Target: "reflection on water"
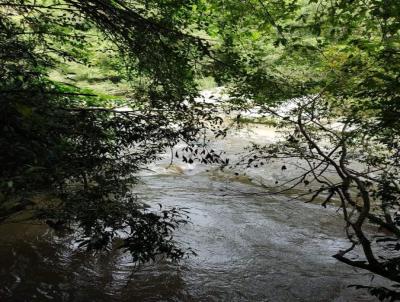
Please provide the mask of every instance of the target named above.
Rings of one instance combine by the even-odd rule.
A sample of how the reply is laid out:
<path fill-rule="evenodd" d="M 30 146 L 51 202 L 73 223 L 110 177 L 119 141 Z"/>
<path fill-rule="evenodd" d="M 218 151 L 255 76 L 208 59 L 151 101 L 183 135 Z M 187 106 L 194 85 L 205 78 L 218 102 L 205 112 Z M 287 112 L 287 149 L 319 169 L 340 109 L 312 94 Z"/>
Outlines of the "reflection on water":
<path fill-rule="evenodd" d="M 220 172 L 189 166 L 181 166 L 173 171 L 163 168 L 142 177 L 143 182 L 135 189 L 142 200 L 152 204 L 176 205 L 190 208 L 192 224 L 186 226 L 177 233 L 179 241 L 192 247 L 199 255 L 176 264 L 161 262 L 134 267 L 129 256 L 116 250 L 107 254 L 89 255 L 82 251 L 76 251 L 67 239 L 55 239 L 43 226 L 17 225 L 5 225 L 0 228 L 0 301 L 322 301 L 376 301 L 366 293 L 346 288 L 350 284 L 369 284 L 371 275 L 358 271 L 338 262 L 331 257 L 338 249 L 348 247 L 344 238 L 343 225 L 339 215 L 333 208 L 323 209 L 319 206 L 289 200 L 282 196 L 267 197 L 261 194 L 260 188 L 230 176 L 222 177 Z M 233 150 L 236 142 L 231 141 Z"/>

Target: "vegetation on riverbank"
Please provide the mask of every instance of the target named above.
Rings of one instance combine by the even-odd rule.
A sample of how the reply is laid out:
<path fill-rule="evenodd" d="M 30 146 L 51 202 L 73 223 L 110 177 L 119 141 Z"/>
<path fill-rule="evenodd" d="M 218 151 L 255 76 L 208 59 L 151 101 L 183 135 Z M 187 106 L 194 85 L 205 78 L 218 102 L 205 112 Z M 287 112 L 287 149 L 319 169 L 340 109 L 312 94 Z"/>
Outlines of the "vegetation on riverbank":
<path fill-rule="evenodd" d="M 236 119 L 237 123 L 248 124 L 258 124 L 274 127 L 278 126 L 278 121 L 270 117 L 238 117 L 240 118 Z"/>
<path fill-rule="evenodd" d="M 181 33 L 192 23 L 190 5 L 155 1 L 146 4 L 146 9 L 139 3 L 127 3 L 121 1 L 18 1 L 0 1 L 1 28 L 0 33 L 0 78 L 1 114 L 0 158 L 2 166 L 0 173 L 0 222 L 8 221 L 23 211 L 30 210 L 33 219 L 40 219 L 58 230 L 69 230 L 73 227 L 83 246 L 92 249 L 109 248 L 122 231 L 125 235 L 121 247 L 129 251 L 137 261 L 148 261 L 161 254 L 175 260 L 184 256 L 185 252 L 171 236 L 174 228 L 186 222 L 185 215 L 175 209 L 156 209 L 150 212 L 131 192 L 131 187 L 136 181 L 135 173 L 158 156 L 161 151 L 181 140 L 191 141 L 206 123 L 211 122 L 206 106 L 196 103 L 197 89 L 195 63 L 205 52 L 205 42 L 199 38 Z M 46 203 L 36 204 L 33 199 L 41 193 L 49 197 Z M 115 110 L 122 105 L 129 109 Z"/>

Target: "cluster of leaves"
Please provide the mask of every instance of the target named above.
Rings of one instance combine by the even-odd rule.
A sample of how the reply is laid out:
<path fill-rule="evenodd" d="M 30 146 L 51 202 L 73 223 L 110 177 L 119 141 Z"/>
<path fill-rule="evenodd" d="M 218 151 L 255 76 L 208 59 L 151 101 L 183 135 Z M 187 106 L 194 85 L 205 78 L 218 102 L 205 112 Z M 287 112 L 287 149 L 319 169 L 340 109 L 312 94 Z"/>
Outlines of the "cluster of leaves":
<path fill-rule="evenodd" d="M 175 156 L 178 160 L 181 156 L 182 162 L 192 164 L 196 162 L 196 161 L 202 164 L 206 164 L 211 165 L 216 164 L 225 166 L 229 163 L 229 159 L 224 157 L 222 152 L 217 152 L 213 149 L 209 149 L 206 145 L 200 147 L 195 145 L 190 145 L 183 148 L 180 152 L 176 151 Z"/>
<path fill-rule="evenodd" d="M 125 234 L 123 247 L 131 252 L 135 260 L 147 261 L 163 253 L 174 261 L 185 254 L 171 235 L 174 228 L 188 221 L 177 209 L 149 212 L 130 192 L 135 180 L 135 172 L 154 159 L 166 148 L 181 140 L 192 141 L 206 122 L 213 123 L 209 110 L 193 99 L 197 96 L 194 63 L 206 48 L 201 40 L 188 34 L 189 18 L 194 1 L 98 1 L 51 0 L 34 1 L 6 0 L 0 2 L 0 164 L 0 223 L 10 219 L 19 220 L 19 213 L 29 211 L 32 219 L 41 219 L 57 230 L 71 230 L 83 236 L 82 246 L 94 249 L 110 247 L 121 232 Z M 105 39 L 119 51 L 119 62 L 127 79 L 144 79 L 141 87 L 134 86 L 124 109 L 113 108 L 114 100 L 71 85 L 51 80 L 49 72 L 60 67 L 60 63 L 70 61 L 90 67 L 90 54 L 94 41 L 93 34 L 99 39 Z"/>

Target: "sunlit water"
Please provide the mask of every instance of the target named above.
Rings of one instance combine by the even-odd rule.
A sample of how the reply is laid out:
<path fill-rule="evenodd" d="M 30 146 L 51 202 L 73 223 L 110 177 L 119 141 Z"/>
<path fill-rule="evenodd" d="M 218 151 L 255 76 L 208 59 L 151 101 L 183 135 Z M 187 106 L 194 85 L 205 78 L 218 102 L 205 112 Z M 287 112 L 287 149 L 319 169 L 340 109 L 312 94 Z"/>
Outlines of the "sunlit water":
<path fill-rule="evenodd" d="M 182 244 L 193 248 L 199 254 L 176 264 L 163 261 L 134 267 L 129 256 L 118 251 L 93 256 L 75 249 L 67 240 L 57 239 L 42 226 L 22 225 L 7 225 L 0 228 L 0 301 L 289 301 L 375 301 L 368 293 L 347 288 L 349 284 L 371 285 L 371 274 L 355 270 L 330 257 L 339 250 L 348 247 L 344 234 L 343 223 L 335 208 L 325 209 L 318 205 L 300 202 L 281 195 L 266 195 L 263 189 L 249 181 L 246 177 L 234 175 L 233 171 L 220 171 L 215 168 L 177 163 L 167 169 L 168 158 L 149 167 L 152 171 L 145 172 L 141 177 L 141 182 L 135 189 L 141 199 L 151 205 L 181 206 L 189 208 L 192 223 L 179 230 L 176 235 Z M 232 156 L 251 140 L 272 139 L 275 135 L 273 130 L 259 126 L 253 134 L 243 131 L 219 143 L 220 147 L 229 147 Z M 262 170 L 249 171 L 250 178 L 265 176 L 266 181 L 272 177 L 279 177 L 280 169 L 266 167 Z M 373 284 L 380 284 L 375 279 Z"/>

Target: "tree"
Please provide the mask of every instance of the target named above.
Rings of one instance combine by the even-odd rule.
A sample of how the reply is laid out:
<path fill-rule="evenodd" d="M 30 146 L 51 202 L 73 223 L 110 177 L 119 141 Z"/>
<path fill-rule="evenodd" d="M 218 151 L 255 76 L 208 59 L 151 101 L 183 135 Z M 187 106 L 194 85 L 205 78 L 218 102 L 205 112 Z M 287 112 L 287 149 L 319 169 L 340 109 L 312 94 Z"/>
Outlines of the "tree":
<path fill-rule="evenodd" d="M 224 15 L 211 14 L 215 30 L 210 32 L 219 42 L 214 48 L 219 80 L 228 86 L 234 108 L 244 110 L 258 106 L 260 114 L 275 117 L 283 133 L 283 140 L 271 145 L 255 145 L 239 164 L 252 167 L 271 161 L 283 161 L 282 170 L 296 171 L 297 175 L 264 186 L 274 194 L 285 192 L 295 188 L 304 191 L 298 197 L 306 198 L 310 201 L 320 200 L 325 207 L 329 202 L 338 205 L 342 212 L 350 247 L 338 253 L 333 257 L 347 264 L 370 271 L 396 283 L 400 282 L 399 243 L 399 202 L 400 196 L 399 161 L 400 151 L 399 122 L 400 111 L 398 73 L 400 60 L 399 55 L 400 4 L 396 1 L 329 1 L 321 0 L 299 1 L 250 1 L 241 2 L 233 1 L 213 1 L 209 4 L 215 10 L 224 8 Z M 387 289 L 371 288 L 371 292 L 381 298 L 399 299 L 399 294 Z M 370 230 L 369 223 L 377 224 L 387 235 Z M 292 110 L 282 110 L 279 105 L 290 99 Z M 348 255 L 360 257 L 356 261 Z"/>
<path fill-rule="evenodd" d="M 91 249 L 109 248 L 122 231 L 124 235 L 120 247 L 131 252 L 136 261 L 147 261 L 161 254 L 175 260 L 185 255 L 185 250 L 170 236 L 177 226 L 187 222 L 186 214 L 177 208 L 150 211 L 131 192 L 131 186 L 136 180 L 135 173 L 149 162 L 157 158 L 159 153 L 182 139 L 189 141 L 194 139 L 201 128 L 209 121 L 209 112 L 205 105 L 194 101 L 197 95 L 195 62 L 200 59 L 207 46 L 204 41 L 190 34 L 191 14 L 196 1 L 94 1 L 54 0 L 32 1 L 7 0 L 0 2 L 0 132 L 0 223 L 15 220 L 26 219 L 26 213 L 30 213 L 28 219 L 40 219 L 59 231 L 73 231 L 80 237 L 81 245 Z M 121 77 L 132 83 L 131 98 L 117 99 L 52 79 L 49 73 L 65 62 L 75 62 L 91 67 L 91 55 L 90 50 L 101 40 L 109 41 L 108 45 L 119 57 Z M 117 105 L 126 105 L 130 109 L 118 110 Z"/>

